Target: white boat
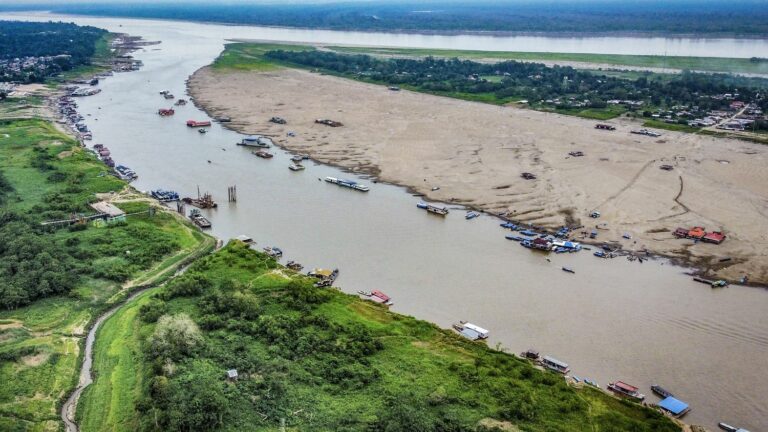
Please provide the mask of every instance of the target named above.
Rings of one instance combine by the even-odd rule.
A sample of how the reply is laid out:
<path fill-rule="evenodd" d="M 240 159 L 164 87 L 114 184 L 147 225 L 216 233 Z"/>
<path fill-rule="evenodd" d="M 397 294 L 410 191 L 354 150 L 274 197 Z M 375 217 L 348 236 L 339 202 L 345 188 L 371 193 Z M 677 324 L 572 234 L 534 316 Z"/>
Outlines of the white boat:
<path fill-rule="evenodd" d="M 290 164 L 288 168 L 293 171 L 298 171 L 306 169 L 304 168 L 306 167 L 299 163 Z"/>
<path fill-rule="evenodd" d="M 345 187 L 359 191 L 367 192 L 371 189 L 367 186 L 351 180 L 337 179 L 339 178 L 331 177 L 330 176 L 325 178 L 325 181 L 329 183 L 339 185 L 337 186 Z"/>

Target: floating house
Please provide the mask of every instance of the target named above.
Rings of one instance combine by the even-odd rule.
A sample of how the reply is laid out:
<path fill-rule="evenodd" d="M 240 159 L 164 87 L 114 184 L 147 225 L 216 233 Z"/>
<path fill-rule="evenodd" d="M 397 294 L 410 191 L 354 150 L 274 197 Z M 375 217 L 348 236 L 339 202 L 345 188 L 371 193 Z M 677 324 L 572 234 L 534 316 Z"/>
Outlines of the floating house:
<path fill-rule="evenodd" d="M 664 399 L 658 403 L 659 408 L 673 416 L 677 418 L 681 417 L 691 410 L 688 404 L 675 398 L 671 396 L 669 396 Z"/>
<path fill-rule="evenodd" d="M 706 242 L 715 244 L 719 244 L 721 243 L 725 240 L 726 236 L 721 232 L 717 231 L 712 231 L 714 232 L 707 233 L 700 239 L 704 242 Z"/>
<path fill-rule="evenodd" d="M 549 369 L 563 374 L 567 374 L 570 370 L 569 365 L 566 363 L 552 357 L 548 356 L 544 356 L 542 360 L 543 366 Z"/>
<path fill-rule="evenodd" d="M 702 239 L 706 233 L 704 228 L 702 227 L 694 227 L 688 231 L 688 237 L 694 239 Z"/>

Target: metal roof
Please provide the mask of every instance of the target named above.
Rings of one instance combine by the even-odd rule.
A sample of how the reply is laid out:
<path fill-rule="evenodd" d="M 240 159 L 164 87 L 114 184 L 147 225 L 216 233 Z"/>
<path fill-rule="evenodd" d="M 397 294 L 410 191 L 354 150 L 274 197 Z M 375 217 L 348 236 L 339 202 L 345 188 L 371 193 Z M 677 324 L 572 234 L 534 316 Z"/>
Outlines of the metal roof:
<path fill-rule="evenodd" d="M 658 406 L 667 411 L 675 415 L 677 415 L 683 412 L 689 408 L 688 404 L 685 403 L 671 396 L 666 398 L 659 402 Z"/>

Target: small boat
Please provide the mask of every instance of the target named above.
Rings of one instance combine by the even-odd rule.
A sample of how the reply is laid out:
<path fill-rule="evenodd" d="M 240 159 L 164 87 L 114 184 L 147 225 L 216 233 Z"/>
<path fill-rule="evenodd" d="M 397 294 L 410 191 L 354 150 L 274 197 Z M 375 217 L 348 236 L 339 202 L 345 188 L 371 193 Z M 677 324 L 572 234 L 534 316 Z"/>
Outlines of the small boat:
<path fill-rule="evenodd" d="M 595 381 L 593 381 L 587 378 L 585 378 L 584 377 L 583 382 L 594 387 L 599 388 L 599 384 Z"/>
<path fill-rule="evenodd" d="M 378 290 L 374 290 L 369 293 L 367 293 L 360 291 L 358 293 L 366 297 L 371 301 L 389 306 L 393 305 L 393 302 L 389 296 Z"/>
<path fill-rule="evenodd" d="M 470 211 L 466 213 L 465 218 L 465 219 L 470 220 L 475 218 L 479 216 L 479 213 L 474 211 Z"/>
<path fill-rule="evenodd" d="M 151 196 L 161 202 L 178 201 L 179 199 L 179 194 L 174 191 L 170 191 L 159 189 L 150 191 Z"/>
<path fill-rule="evenodd" d="M 604 258 L 608 257 L 607 256 L 605 252 L 601 250 L 597 250 L 599 251 L 595 251 L 593 254 L 595 257 Z"/>
<path fill-rule="evenodd" d="M 426 210 L 430 213 L 443 216 L 448 215 L 449 211 L 446 207 L 442 206 L 437 206 L 422 202 L 417 203 L 417 207 Z"/>
<path fill-rule="evenodd" d="M 260 151 L 253 152 L 253 154 L 260 158 L 269 159 L 273 157 L 273 154 L 270 153 L 262 150 Z"/>
<path fill-rule="evenodd" d="M 165 95 L 164 93 L 164 98 L 168 100 L 175 99 L 175 96 L 173 94 L 167 93 Z"/>
<path fill-rule="evenodd" d="M 722 429 L 729 432 L 750 432 L 745 429 L 736 427 L 735 427 L 723 422 L 718 422 L 718 426 Z"/>
<path fill-rule="evenodd" d="M 331 271 L 331 270 L 316 268 L 306 274 L 309 276 L 314 277 L 321 280 L 313 285 L 316 287 L 326 287 L 331 286 L 338 276 L 339 272 L 338 268 Z"/>
<path fill-rule="evenodd" d="M 306 167 L 299 163 L 290 164 L 288 168 L 293 171 L 300 171 L 306 169 L 304 168 Z"/>
<path fill-rule="evenodd" d="M 503 228 L 514 230 L 513 231 L 518 229 L 519 228 L 518 225 L 515 224 L 511 222 L 506 222 L 499 225 Z"/>
<path fill-rule="evenodd" d="M 302 270 L 303 269 L 303 265 L 292 260 L 286 264 L 286 267 L 297 272 Z"/>
<path fill-rule="evenodd" d="M 210 127 L 212 122 L 208 121 L 202 121 L 188 120 L 186 123 L 187 126 L 192 128 L 201 127 Z"/>
<path fill-rule="evenodd" d="M 182 106 L 186 105 L 187 101 L 184 99 L 178 99 L 175 103 L 176 106 Z"/>
<path fill-rule="evenodd" d="M 674 395 L 660 386 L 655 384 L 651 386 L 651 389 L 654 393 L 663 398 L 669 397 Z"/>
<path fill-rule="evenodd" d="M 474 324 L 470 323 L 466 321 L 459 321 L 458 323 L 454 323 L 452 327 L 463 336 L 468 339 L 473 340 L 487 339 L 489 335 L 489 331 L 485 329 Z"/>
<path fill-rule="evenodd" d="M 531 230 L 522 230 L 524 231 L 520 231 L 520 234 L 525 236 L 532 237 L 537 235 L 537 233 Z"/>
<path fill-rule="evenodd" d="M 273 258 L 278 259 L 282 257 L 283 253 L 281 249 L 277 247 L 270 247 L 268 246 L 263 248 L 263 251 L 268 255 Z"/>
<path fill-rule="evenodd" d="M 253 147 L 265 149 L 271 147 L 273 143 L 272 140 L 267 137 L 256 135 L 254 136 L 249 136 L 242 139 L 237 145 L 249 147 Z"/>
<path fill-rule="evenodd" d="M 617 394 L 637 401 L 642 401 L 645 399 L 645 395 L 639 393 L 638 388 L 629 384 L 625 383 L 621 381 L 610 383 L 607 387 L 608 389 Z"/>
<path fill-rule="evenodd" d="M 204 134 L 208 132 L 208 130 L 203 128 L 199 129 L 198 128 L 198 132 L 201 134 Z"/>
<path fill-rule="evenodd" d="M 198 209 L 194 209 L 189 213 L 189 218 L 194 224 L 203 229 L 210 228 L 212 225 L 209 220 L 202 215 Z"/>
<path fill-rule="evenodd" d="M 298 155 L 296 155 L 290 158 L 291 161 L 298 163 L 302 161 L 303 161 L 303 157 Z"/>
<path fill-rule="evenodd" d="M 513 235 L 510 234 L 505 236 L 506 239 L 520 242 L 526 239 L 523 239 L 525 238 L 519 236 Z"/>
<path fill-rule="evenodd" d="M 158 110 L 158 114 L 161 116 L 171 116 L 175 114 L 175 112 L 172 108 L 166 109 L 162 108 Z"/>
<path fill-rule="evenodd" d="M 572 268 L 564 266 L 563 265 L 562 270 L 565 272 L 575 274 L 575 272 Z"/>

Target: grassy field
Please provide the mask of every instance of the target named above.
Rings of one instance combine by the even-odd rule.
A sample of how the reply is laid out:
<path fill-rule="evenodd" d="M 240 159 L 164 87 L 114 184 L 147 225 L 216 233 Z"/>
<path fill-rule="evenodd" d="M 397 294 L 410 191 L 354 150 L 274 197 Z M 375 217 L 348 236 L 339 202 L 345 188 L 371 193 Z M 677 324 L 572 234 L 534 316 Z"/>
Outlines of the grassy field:
<path fill-rule="evenodd" d="M 0 312 L 0 380 L 6 384 L 0 387 L 0 430 L 60 430 L 58 407 L 76 382 L 83 336 L 89 324 L 100 312 L 121 299 L 133 285 L 162 280 L 185 258 L 203 249 L 211 250 L 214 241 L 172 213 L 158 212 L 152 218 L 148 214 L 129 216 L 126 223 L 103 227 L 87 226 L 74 230 L 63 228 L 37 234 L 46 242 L 77 257 L 77 267 L 70 271 L 81 275 L 75 287 L 69 293 L 40 299 L 27 306 Z M 51 123 L 40 120 L 18 120 L 0 122 L 0 174 L 10 185 L 12 191 L 3 193 L 0 202 L 0 228 L 9 214 L 17 214 L 34 222 L 65 217 L 72 212 L 92 213 L 85 204 L 96 200 L 95 193 L 122 192 L 127 199 L 116 204 L 129 212 L 147 210 L 149 203 L 144 199 L 134 201 L 124 182 L 106 173 L 106 167 L 91 154 L 80 148 L 74 140 L 58 131 Z"/>
<path fill-rule="evenodd" d="M 329 49 L 340 52 L 402 56 L 422 57 L 427 56 L 481 60 L 485 59 L 498 60 L 516 60 L 550 62 L 574 62 L 617 66 L 622 66 L 695 70 L 712 72 L 735 73 L 768 74 L 768 62 L 752 62 L 748 59 L 740 58 L 692 57 L 657 56 L 574 53 L 520 52 L 452 50 L 426 49 L 357 47 L 341 47 L 333 46 Z"/>
<path fill-rule="evenodd" d="M 313 49 L 305 45 L 272 44 L 230 43 L 225 46 L 225 50 L 221 54 L 214 62 L 212 66 L 214 70 L 223 71 L 267 71 L 276 69 L 280 66 L 262 56 L 269 50 L 300 50 Z"/>
<path fill-rule="evenodd" d="M 691 133 L 700 131 L 700 128 L 692 127 L 691 126 L 673 123 L 669 123 L 658 120 L 652 119 L 644 121 L 643 126 L 647 127 L 651 127 L 659 129 L 682 132 L 689 132 Z"/>
<path fill-rule="evenodd" d="M 86 78 L 90 78 L 94 75 L 111 70 L 110 61 L 113 55 L 110 46 L 111 42 L 117 37 L 112 33 L 107 33 L 96 42 L 95 51 L 90 63 L 92 64 L 79 66 L 56 77 L 52 78 L 52 83 L 59 83 L 71 80 Z"/>
<path fill-rule="evenodd" d="M 463 338 L 426 322 L 389 312 L 387 308 L 332 289 L 313 288 L 308 278 L 284 268 L 271 259 L 235 240 L 222 250 L 197 261 L 187 273 L 153 295 L 148 294 L 109 320 L 100 334 L 103 356 L 97 355 L 97 369 L 102 379 L 88 394 L 88 400 L 99 401 L 83 412 L 83 430 L 177 430 L 190 417 L 188 401 L 197 404 L 195 389 L 211 389 L 210 400 L 221 400 L 211 412 L 218 430 L 274 431 L 283 419 L 289 430 L 387 430 L 391 431 L 472 430 L 506 430 L 547 431 L 671 431 L 680 429 L 656 411 L 616 399 L 596 389 L 568 386 L 560 375 L 535 369 L 530 363 Z M 204 344 L 186 355 L 163 358 L 152 351 L 148 339 L 157 326 L 141 312 L 152 303 L 167 316 L 186 314 L 201 327 Z M 241 379 L 225 383 L 225 371 L 235 366 Z M 198 423 L 189 430 L 206 430 L 206 425 Z M 140 372 L 126 372 L 137 365 L 143 366 Z"/>

